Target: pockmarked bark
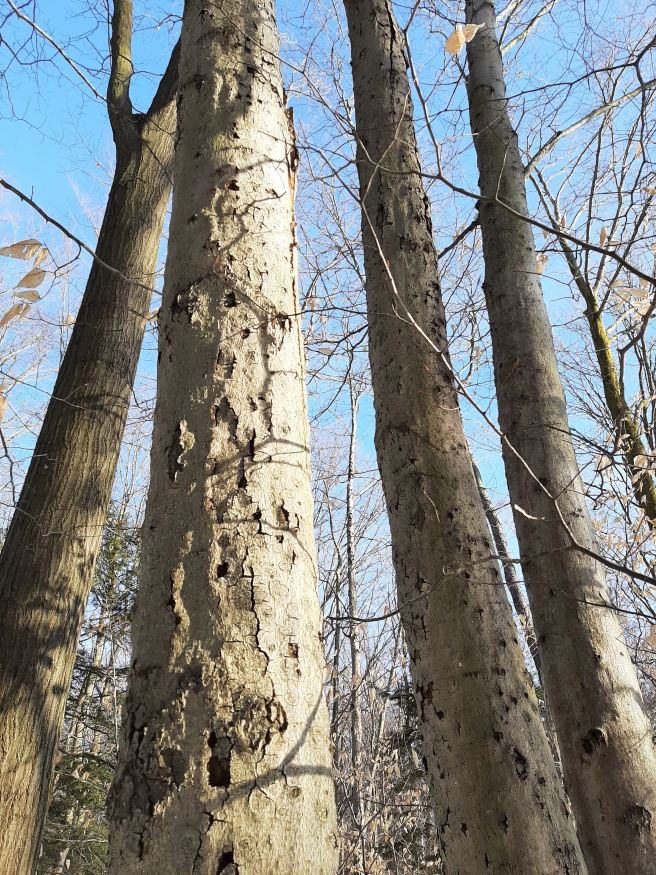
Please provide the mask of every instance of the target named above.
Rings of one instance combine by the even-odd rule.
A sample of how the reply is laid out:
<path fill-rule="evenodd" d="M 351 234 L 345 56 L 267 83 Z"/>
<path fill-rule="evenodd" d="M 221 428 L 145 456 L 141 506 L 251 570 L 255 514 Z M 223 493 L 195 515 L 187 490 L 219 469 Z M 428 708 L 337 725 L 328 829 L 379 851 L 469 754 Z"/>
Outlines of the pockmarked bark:
<path fill-rule="evenodd" d="M 32 875 L 38 857 L 52 770 L 84 612 L 105 520 L 152 292 L 157 255 L 170 190 L 175 122 L 175 100 L 178 51 L 174 51 L 147 115 L 133 114 L 129 99 L 131 18 L 130 3 L 115 3 L 108 108 L 116 145 L 116 168 L 96 249 L 97 258 L 115 272 L 95 260 L 21 493 L 0 556 L 0 860 L 0 872 L 16 875 Z"/>
<path fill-rule="evenodd" d="M 376 417 L 375 442 L 390 522 L 394 564 L 421 724 L 423 752 L 435 807 L 444 871 L 450 875 L 586 873 L 582 856 L 540 720 L 534 688 L 527 671 L 497 563 L 489 558 L 494 551 L 474 474 L 448 358 L 446 328 L 428 200 L 422 186 L 403 40 L 389 0 L 345 0 L 352 58 L 369 332 L 369 347 Z M 439 353 L 420 335 L 418 328 L 435 340 Z"/>
<path fill-rule="evenodd" d="M 280 875 L 331 875 L 337 869 L 336 826 L 327 710 L 323 694 L 324 671 L 310 484 L 304 361 L 297 287 L 294 194 L 297 155 L 290 112 L 285 110 L 273 2 L 187 0 L 183 18 L 174 195 L 160 324 L 158 380 L 149 495 L 143 532 L 142 576 L 133 619 L 133 653 L 117 772 L 110 794 L 110 874 L 115 875 Z"/>
<path fill-rule="evenodd" d="M 644 710 L 642 696 L 617 617 L 606 605 L 611 601 L 602 564 L 573 544 L 593 553 L 598 552 L 568 425 L 566 406 L 536 264 L 535 245 L 528 215 L 523 168 L 516 135 L 508 114 L 501 56 L 495 30 L 494 6 L 487 0 L 466 0 L 467 22 L 485 25 L 467 46 L 470 117 L 478 161 L 481 198 L 479 209 L 485 264 L 484 289 L 490 321 L 499 417 L 507 479 L 540 656 L 542 674 L 559 741 L 565 779 L 590 873 L 641 875 L 656 872 L 656 755 L 653 732 Z"/>

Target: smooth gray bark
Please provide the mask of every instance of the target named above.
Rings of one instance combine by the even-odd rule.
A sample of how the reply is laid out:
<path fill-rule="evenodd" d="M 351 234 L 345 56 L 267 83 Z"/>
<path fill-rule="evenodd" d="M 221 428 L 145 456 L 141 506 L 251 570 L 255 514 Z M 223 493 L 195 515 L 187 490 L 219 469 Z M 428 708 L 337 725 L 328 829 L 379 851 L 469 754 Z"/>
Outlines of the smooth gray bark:
<path fill-rule="evenodd" d="M 74 664 L 78 639 L 106 515 L 151 297 L 158 250 L 170 190 L 178 51 L 174 53 L 147 115 L 134 115 L 129 101 L 131 4 L 124 0 L 115 4 L 108 106 L 116 147 L 116 169 L 96 249 L 98 259 L 121 273 L 114 273 L 94 261 L 79 311 L 0 558 L 0 873 L 31 875 L 36 865 L 49 794 L 48 790 Z"/>
<path fill-rule="evenodd" d="M 531 225 L 520 216 L 528 216 L 523 168 L 517 140 L 508 115 L 501 54 L 496 36 L 494 6 L 485 0 L 467 0 L 467 22 L 486 25 L 467 46 L 470 117 L 477 154 L 482 198 L 479 207 L 485 262 L 485 294 L 490 322 L 499 415 L 506 472 L 547 696 L 557 731 L 565 779 L 590 873 L 641 875 L 656 872 L 656 750 L 636 674 L 616 615 L 603 606 L 611 601 L 602 564 L 571 545 L 575 542 L 592 553 L 598 550 L 568 426 L 566 407 L 536 263 L 536 255 Z M 493 201 L 497 198 L 520 215 L 516 216 Z"/>
<path fill-rule="evenodd" d="M 523 658 L 497 563 L 486 559 L 493 551 L 472 466 L 446 350 L 446 328 L 428 200 L 422 187 L 403 43 L 389 0 L 346 0 L 353 72 L 369 331 L 369 346 L 376 416 L 375 442 L 389 516 L 398 592 L 421 723 L 423 751 L 432 793 L 445 873 L 461 875 L 585 873 L 586 869 L 539 717 L 537 700 Z M 437 354 L 408 320 L 408 313 L 423 331 L 433 337 L 444 355 Z"/>
<path fill-rule="evenodd" d="M 160 325 L 158 379 L 149 494 L 144 525 L 141 584 L 133 619 L 133 653 L 117 772 L 110 795 L 110 875 L 331 875 L 337 868 L 336 826 L 327 712 L 323 692 L 324 670 L 310 484 L 304 358 L 297 287 L 294 194 L 297 158 L 290 112 L 285 112 L 273 2 L 187 0 L 183 18 L 174 195 Z"/>

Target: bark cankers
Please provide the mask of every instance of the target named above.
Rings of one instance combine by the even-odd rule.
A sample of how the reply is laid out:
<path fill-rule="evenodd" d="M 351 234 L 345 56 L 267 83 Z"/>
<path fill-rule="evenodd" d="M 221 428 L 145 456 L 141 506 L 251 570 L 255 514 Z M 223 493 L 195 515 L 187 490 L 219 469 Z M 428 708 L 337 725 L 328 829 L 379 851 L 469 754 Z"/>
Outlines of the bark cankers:
<path fill-rule="evenodd" d="M 133 624 L 133 655 L 117 774 L 110 795 L 110 873 L 217 875 L 331 875 L 337 868 L 335 812 L 327 714 L 323 693 L 324 671 L 309 472 L 308 427 L 296 268 L 293 200 L 297 159 L 290 113 L 285 110 L 273 2 L 187 0 L 183 23 L 174 196 L 160 326 L 158 380 L 149 495 L 144 526 L 142 575 Z"/>

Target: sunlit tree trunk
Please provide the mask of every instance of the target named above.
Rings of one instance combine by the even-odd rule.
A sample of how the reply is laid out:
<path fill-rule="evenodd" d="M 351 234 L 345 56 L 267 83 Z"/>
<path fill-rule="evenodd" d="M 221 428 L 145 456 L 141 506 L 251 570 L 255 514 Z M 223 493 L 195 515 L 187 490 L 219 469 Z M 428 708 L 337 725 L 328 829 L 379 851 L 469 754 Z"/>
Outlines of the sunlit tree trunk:
<path fill-rule="evenodd" d="M 398 592 L 421 723 L 422 743 L 434 802 L 445 873 L 465 875 L 516 873 L 541 875 L 585 872 L 575 832 L 540 721 L 534 687 L 526 669 L 497 563 L 486 559 L 493 551 L 468 449 L 446 350 L 446 329 L 428 201 L 421 183 L 403 41 L 388 0 L 345 0 L 352 57 L 369 329 L 369 346 L 376 417 L 375 441 L 389 516 Z M 421 337 L 418 328 L 435 339 L 440 355 Z"/>
<path fill-rule="evenodd" d="M 116 0 L 112 25 L 112 67 L 108 95 L 108 108 L 116 145 L 116 169 L 96 249 L 99 261 L 94 261 L 77 318 L 54 388 L 21 494 L 0 557 L 0 873 L 32 875 L 38 856 L 52 770 L 74 663 L 78 639 L 106 515 L 152 292 L 157 255 L 170 189 L 175 118 L 174 96 L 177 71 L 177 51 L 173 56 L 147 115 L 133 115 L 129 97 L 130 73 L 131 3 Z"/>
<path fill-rule="evenodd" d="M 327 709 L 323 695 L 324 671 L 310 484 L 304 358 L 295 268 L 296 250 L 293 201 L 297 158 L 290 114 L 285 111 L 273 2 L 186 0 L 183 23 L 174 196 L 160 325 L 158 380 L 149 495 L 143 531 L 142 576 L 133 619 L 133 654 L 117 772 L 110 796 L 110 874 L 115 875 L 329 875 L 337 869 L 336 830 Z"/>
<path fill-rule="evenodd" d="M 486 25 L 467 46 L 470 119 L 477 153 L 482 199 L 479 208 L 485 263 L 485 294 L 490 320 L 499 415 L 507 477 L 529 598 L 540 652 L 541 668 L 561 750 L 566 787 L 570 796 L 589 872 L 634 875 L 656 872 L 656 832 L 652 823 L 656 810 L 656 750 L 635 672 L 615 613 L 603 606 L 611 601 L 601 563 L 571 546 L 575 542 L 587 551 L 598 551 L 569 431 L 564 396 L 539 279 L 532 229 L 522 217 L 528 215 L 522 162 L 515 133 L 508 116 L 501 55 L 495 32 L 494 6 L 486 0 L 467 0 L 467 22 Z M 509 206 L 514 214 L 494 202 L 496 198 Z"/>

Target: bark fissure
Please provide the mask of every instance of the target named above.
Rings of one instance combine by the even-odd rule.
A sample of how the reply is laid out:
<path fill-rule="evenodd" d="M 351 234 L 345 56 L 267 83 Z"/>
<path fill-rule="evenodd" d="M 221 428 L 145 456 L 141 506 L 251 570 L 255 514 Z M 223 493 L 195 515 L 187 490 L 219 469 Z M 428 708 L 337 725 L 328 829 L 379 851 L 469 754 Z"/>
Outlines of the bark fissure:
<path fill-rule="evenodd" d="M 309 475 L 307 411 L 295 271 L 293 194 L 294 134 L 283 97 L 273 4 L 229 1 L 220 8 L 188 0 L 183 21 L 176 178 L 163 301 L 150 489 L 144 529 L 142 579 L 133 623 L 134 663 L 129 679 L 124 738 L 110 801 L 110 873 L 265 875 L 286 871 L 331 874 L 336 868 L 335 813 L 319 634 L 321 629 Z M 160 755 L 168 747 L 183 752 L 184 772 L 181 782 L 179 765 Z M 168 601 L 175 580 L 175 610 L 181 621 L 174 626 Z M 133 837 L 143 835 L 141 849 Z"/>

